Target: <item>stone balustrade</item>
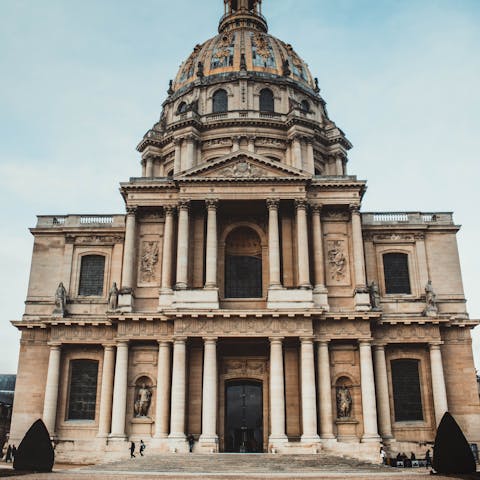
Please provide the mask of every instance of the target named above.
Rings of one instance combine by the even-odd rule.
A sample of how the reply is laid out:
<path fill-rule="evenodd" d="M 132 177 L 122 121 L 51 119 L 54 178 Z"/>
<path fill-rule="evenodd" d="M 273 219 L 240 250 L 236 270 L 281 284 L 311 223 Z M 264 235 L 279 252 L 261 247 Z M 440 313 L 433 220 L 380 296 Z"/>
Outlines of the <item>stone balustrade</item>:
<path fill-rule="evenodd" d="M 125 223 L 124 215 L 117 215 L 62 215 L 38 216 L 36 228 L 46 228 L 69 227 L 102 227 L 106 228 L 117 227 L 123 227 Z"/>
<path fill-rule="evenodd" d="M 427 224 L 438 225 L 454 225 L 453 218 L 453 214 L 450 212 L 367 212 L 362 214 L 362 225 L 383 225 L 387 224 L 416 225 L 423 225 Z"/>

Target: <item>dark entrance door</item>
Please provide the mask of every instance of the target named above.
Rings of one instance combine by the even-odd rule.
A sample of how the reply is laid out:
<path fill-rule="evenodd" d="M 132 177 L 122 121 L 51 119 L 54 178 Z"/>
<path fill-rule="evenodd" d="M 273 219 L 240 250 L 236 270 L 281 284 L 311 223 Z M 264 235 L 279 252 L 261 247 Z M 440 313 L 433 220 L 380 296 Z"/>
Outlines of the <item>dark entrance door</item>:
<path fill-rule="evenodd" d="M 226 405 L 225 452 L 251 453 L 259 453 L 263 451 L 263 406 L 262 383 L 250 381 L 237 381 L 227 383 L 226 388 Z"/>

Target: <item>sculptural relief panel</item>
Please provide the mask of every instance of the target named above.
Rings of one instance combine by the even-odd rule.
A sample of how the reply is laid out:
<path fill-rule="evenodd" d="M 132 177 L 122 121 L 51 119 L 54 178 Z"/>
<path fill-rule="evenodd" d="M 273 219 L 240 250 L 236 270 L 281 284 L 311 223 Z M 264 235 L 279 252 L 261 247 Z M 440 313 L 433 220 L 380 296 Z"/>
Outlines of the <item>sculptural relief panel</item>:
<path fill-rule="evenodd" d="M 439 327 L 435 325 L 412 325 L 398 324 L 396 325 L 380 325 L 376 326 L 373 332 L 374 339 L 380 341 L 388 343 L 427 343 L 431 341 L 441 341 Z"/>
<path fill-rule="evenodd" d="M 76 342 L 87 343 L 97 343 L 113 341 L 115 334 L 115 327 L 107 325 L 101 325 L 97 326 L 89 325 L 57 325 L 51 327 L 50 340 L 65 343 L 72 343 Z"/>
<path fill-rule="evenodd" d="M 138 321 L 123 321 L 118 323 L 117 337 L 136 339 L 135 338 L 157 339 L 159 337 L 170 337 L 173 333 L 173 325 L 171 322 L 159 321 L 152 321 L 140 320 Z"/>

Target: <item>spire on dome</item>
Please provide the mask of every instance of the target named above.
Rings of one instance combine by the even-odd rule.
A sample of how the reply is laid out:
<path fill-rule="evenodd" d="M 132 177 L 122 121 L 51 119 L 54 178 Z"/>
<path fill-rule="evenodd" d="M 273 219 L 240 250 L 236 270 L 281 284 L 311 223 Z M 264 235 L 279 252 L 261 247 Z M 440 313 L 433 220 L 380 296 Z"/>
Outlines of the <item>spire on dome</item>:
<path fill-rule="evenodd" d="M 220 33 L 234 28 L 238 26 L 243 26 L 244 23 L 249 22 L 249 26 L 255 27 L 263 32 L 267 32 L 268 28 L 266 20 L 262 14 L 262 0 L 224 0 L 224 14 L 220 21 L 219 28 Z"/>

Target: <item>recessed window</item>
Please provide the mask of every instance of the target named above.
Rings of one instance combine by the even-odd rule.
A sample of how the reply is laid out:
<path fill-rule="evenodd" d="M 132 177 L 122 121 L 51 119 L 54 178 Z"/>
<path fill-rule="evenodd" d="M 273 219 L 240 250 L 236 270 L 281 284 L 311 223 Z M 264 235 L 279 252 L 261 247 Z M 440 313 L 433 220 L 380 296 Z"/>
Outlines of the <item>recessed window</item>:
<path fill-rule="evenodd" d="M 260 95 L 260 111 L 265 112 L 274 112 L 274 97 L 273 93 L 270 89 L 266 88 L 261 90 Z"/>
<path fill-rule="evenodd" d="M 105 263 L 105 256 L 99 255 L 86 255 L 81 258 L 81 266 L 80 273 L 79 290 L 78 294 L 81 296 L 103 296 Z"/>
<path fill-rule="evenodd" d="M 383 261 L 385 284 L 385 292 L 388 294 L 411 294 L 408 260 L 408 254 L 398 253 L 388 253 L 383 255 Z"/>
<path fill-rule="evenodd" d="M 96 401 L 98 372 L 98 361 L 88 360 L 73 360 L 70 364 L 70 381 L 69 390 L 68 413 L 67 420 L 95 420 Z"/>
<path fill-rule="evenodd" d="M 226 91 L 222 89 L 220 89 L 215 92 L 213 96 L 213 113 L 220 113 L 227 112 L 228 110 L 228 95 Z"/>
<path fill-rule="evenodd" d="M 300 105 L 301 109 L 304 113 L 309 113 L 310 111 L 310 105 L 308 101 L 306 100 L 302 100 Z"/>
<path fill-rule="evenodd" d="M 181 102 L 178 107 L 178 111 L 177 109 L 178 114 L 185 113 L 187 110 L 187 103 L 185 102 Z"/>
<path fill-rule="evenodd" d="M 423 421 L 423 413 L 420 384 L 419 369 L 419 361 L 412 359 L 399 359 L 391 362 L 393 393 L 394 399 L 395 421 Z"/>

